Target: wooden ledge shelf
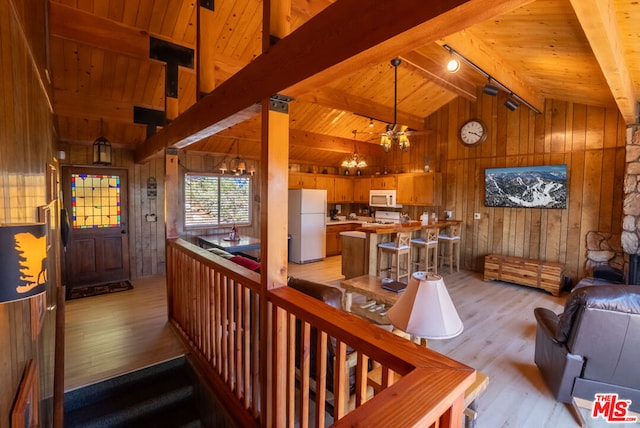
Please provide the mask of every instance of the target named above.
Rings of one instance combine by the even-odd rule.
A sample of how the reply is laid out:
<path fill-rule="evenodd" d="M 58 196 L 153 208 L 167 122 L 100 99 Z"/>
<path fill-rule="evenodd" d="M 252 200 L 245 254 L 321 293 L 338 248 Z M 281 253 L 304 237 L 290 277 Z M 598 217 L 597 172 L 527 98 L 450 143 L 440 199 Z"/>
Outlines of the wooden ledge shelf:
<path fill-rule="evenodd" d="M 562 286 L 564 278 L 564 265 L 560 263 L 543 261 L 535 259 L 529 259 L 511 256 L 504 256 L 496 254 L 485 255 L 484 276 L 484 281 L 498 280 L 546 290 L 555 296 L 559 296 Z"/>

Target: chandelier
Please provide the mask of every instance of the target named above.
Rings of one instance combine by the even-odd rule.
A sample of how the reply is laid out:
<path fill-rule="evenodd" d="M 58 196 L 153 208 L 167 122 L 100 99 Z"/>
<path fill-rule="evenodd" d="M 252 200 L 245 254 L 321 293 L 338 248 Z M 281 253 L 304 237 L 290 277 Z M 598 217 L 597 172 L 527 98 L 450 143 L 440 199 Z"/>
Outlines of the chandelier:
<path fill-rule="evenodd" d="M 368 163 L 363 159 L 359 158 L 357 151 L 357 145 L 356 147 L 357 142 L 356 137 L 357 131 L 353 129 L 354 139 L 354 153 L 350 157 L 342 162 L 341 166 L 345 168 L 355 168 L 359 169 L 366 168 Z"/>
<path fill-rule="evenodd" d="M 410 143 L 407 132 L 405 127 L 397 125 L 397 69 L 401 62 L 401 58 L 395 58 L 391 60 L 391 64 L 394 68 L 394 120 L 392 124 L 387 124 L 386 132 L 381 135 L 380 144 L 385 152 L 388 152 L 393 144 L 397 143 L 402 151 L 409 151 Z"/>
<path fill-rule="evenodd" d="M 226 159 L 222 161 L 218 168 L 221 174 L 224 174 L 228 172 L 233 175 L 239 176 L 240 175 L 244 175 L 247 173 L 253 176 L 256 171 L 255 166 L 252 164 L 247 171 L 246 161 L 240 156 L 239 151 L 239 141 L 237 141 L 236 144 L 237 153 L 235 158 L 230 161 L 229 169 L 227 166 Z"/>

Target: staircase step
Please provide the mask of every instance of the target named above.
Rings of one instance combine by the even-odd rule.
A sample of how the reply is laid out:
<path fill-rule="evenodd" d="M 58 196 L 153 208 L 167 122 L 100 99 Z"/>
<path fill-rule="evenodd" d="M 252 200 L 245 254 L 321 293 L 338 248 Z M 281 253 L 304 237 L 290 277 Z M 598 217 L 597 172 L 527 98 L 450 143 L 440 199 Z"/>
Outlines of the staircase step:
<path fill-rule="evenodd" d="M 74 390 L 65 393 L 65 412 L 72 412 L 77 409 L 101 402 L 110 397 L 119 395 L 128 391 L 131 387 L 139 382 L 156 382 L 166 376 L 184 371 L 186 366 L 186 361 L 184 357 L 180 357 L 159 364 L 111 378 L 106 380 Z"/>
<path fill-rule="evenodd" d="M 116 427 L 120 426 L 195 427 L 200 426 L 198 413 L 193 396 L 193 388 L 184 357 L 167 362 L 66 393 L 65 398 L 65 427 Z M 154 421 L 148 423 L 135 421 Z"/>

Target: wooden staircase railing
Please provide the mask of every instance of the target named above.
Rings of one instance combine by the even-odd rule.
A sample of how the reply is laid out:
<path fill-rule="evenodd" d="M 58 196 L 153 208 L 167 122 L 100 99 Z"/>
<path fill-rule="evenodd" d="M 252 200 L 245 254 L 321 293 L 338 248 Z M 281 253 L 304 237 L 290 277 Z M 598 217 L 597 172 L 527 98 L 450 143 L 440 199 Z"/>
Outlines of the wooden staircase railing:
<path fill-rule="evenodd" d="M 394 426 L 401 420 L 403 426 L 461 427 L 464 391 L 475 380 L 475 371 L 471 368 L 386 331 L 351 314 L 341 311 L 286 286 L 263 293 L 259 275 L 178 238 L 167 242 L 167 278 L 169 319 L 189 348 L 200 369 L 235 423 L 244 426 L 325 426 L 326 418 L 333 418 L 334 426 Z M 318 332 L 317 355 L 326 355 L 327 346 L 333 346 L 336 357 L 333 362 L 334 388 L 326 388 L 327 358 L 317 358 L 317 367 L 310 367 L 310 334 L 312 327 Z M 366 377 L 371 362 L 382 367 L 382 391 L 374 395 Z M 351 364 L 355 371 L 355 393 L 350 395 L 348 369 Z M 268 314 L 261 313 L 260 299 L 267 299 Z M 393 371 L 403 376 L 394 384 Z M 268 327 L 260 330 L 261 315 Z M 328 404 L 334 409 L 327 415 Z M 296 353 L 300 356 L 296 365 Z"/>

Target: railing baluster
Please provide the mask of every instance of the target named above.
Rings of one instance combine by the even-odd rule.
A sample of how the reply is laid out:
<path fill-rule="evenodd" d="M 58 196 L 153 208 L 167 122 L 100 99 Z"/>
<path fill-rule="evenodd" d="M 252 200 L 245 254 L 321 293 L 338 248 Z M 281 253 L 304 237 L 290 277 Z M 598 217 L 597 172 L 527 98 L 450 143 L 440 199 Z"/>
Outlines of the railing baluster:
<path fill-rule="evenodd" d="M 270 414 L 274 425 L 305 428 L 310 425 L 311 387 L 314 380 L 315 417 L 312 425 L 324 428 L 326 416 L 328 353 L 329 345 L 334 352 L 333 375 L 334 425 L 379 425 L 392 424 L 400 418 L 407 423 L 453 428 L 461 425 L 464 391 L 473 381 L 476 373 L 470 368 L 382 330 L 286 286 L 270 290 L 264 296 L 260 283 L 260 276 L 182 240 L 169 240 L 167 244 L 167 297 L 169 318 L 212 384 L 240 425 L 269 425 L 264 416 Z M 380 389 L 393 388 L 402 393 L 368 396 L 369 359 L 381 364 Z M 275 372 L 268 378 L 276 387 L 270 386 L 269 394 L 262 396 L 261 358 L 267 358 Z M 265 298 L 275 324 L 260 331 L 260 298 Z M 350 402 L 350 371 L 355 366 L 356 377 L 354 411 Z M 311 348 L 315 349 L 315 366 L 311 366 Z M 347 345 L 355 351 L 347 357 Z M 260 349 L 268 349 L 267 355 L 260 355 Z M 397 381 L 393 373 L 403 376 Z M 366 406 L 367 411 L 360 411 L 360 406 Z M 296 410 L 296 391 L 299 401 Z M 265 330 L 268 337 L 260 337 Z M 271 344 L 261 348 L 261 343 Z M 268 412 L 265 406 L 273 406 Z"/>

